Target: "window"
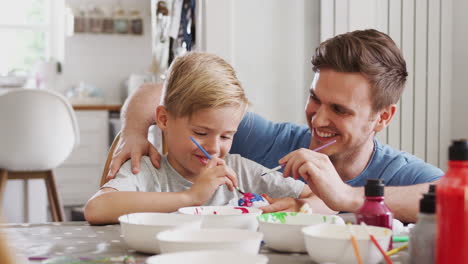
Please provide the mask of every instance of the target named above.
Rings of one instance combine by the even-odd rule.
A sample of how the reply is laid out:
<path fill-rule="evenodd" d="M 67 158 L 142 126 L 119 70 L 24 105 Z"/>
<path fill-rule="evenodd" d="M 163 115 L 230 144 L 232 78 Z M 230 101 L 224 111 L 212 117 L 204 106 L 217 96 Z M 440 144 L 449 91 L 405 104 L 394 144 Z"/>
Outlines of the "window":
<path fill-rule="evenodd" d="M 63 0 L 59 1 L 53 0 L 16 0 L 3 3 L 0 7 L 0 74 L 6 74 L 13 70 L 18 70 L 31 71 L 36 63 L 47 60 L 52 57 L 56 58 L 60 58 L 60 51 L 58 39 L 58 29 L 60 13 L 55 12 L 63 5 Z"/>

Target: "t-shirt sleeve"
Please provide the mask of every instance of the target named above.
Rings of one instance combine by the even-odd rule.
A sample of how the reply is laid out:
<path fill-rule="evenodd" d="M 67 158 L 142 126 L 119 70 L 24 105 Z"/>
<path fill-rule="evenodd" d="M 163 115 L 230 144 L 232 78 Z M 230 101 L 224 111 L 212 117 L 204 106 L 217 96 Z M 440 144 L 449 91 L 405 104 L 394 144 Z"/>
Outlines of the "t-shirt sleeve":
<path fill-rule="evenodd" d="M 148 157 L 144 156 L 141 160 L 141 165 L 139 173 L 134 175 L 131 170 L 131 161 L 129 160 L 122 165 L 115 178 L 105 184 L 100 188 L 108 187 L 113 188 L 119 191 L 158 191 L 156 181 L 155 183 L 156 178 L 152 176 L 151 162 Z"/>
<path fill-rule="evenodd" d="M 421 160 L 416 160 L 409 163 L 399 169 L 395 174 L 391 181 L 389 181 L 387 185 L 394 186 L 403 186 L 417 184 L 432 182 L 437 180 L 441 178 L 443 174 L 443 171 L 436 167 L 432 165 Z"/>
<path fill-rule="evenodd" d="M 131 170 L 131 161 L 129 160 L 123 164 L 117 173 L 115 178 L 109 181 L 100 188 L 106 188 L 108 187 L 113 188 L 119 191 L 137 191 L 137 186 L 132 178 L 136 177 L 137 176 L 133 174 Z"/>
<path fill-rule="evenodd" d="M 237 154 L 261 164 L 266 167 L 271 168 L 278 165 L 278 160 L 294 150 L 301 148 L 308 148 L 310 141 L 310 131 L 306 125 L 299 125 L 291 123 L 275 123 L 268 120 L 255 113 L 248 112 L 243 119 L 234 137 L 232 147 L 230 153 Z"/>
<path fill-rule="evenodd" d="M 304 187 L 304 182 L 290 178 L 283 178 L 282 173 L 276 172 L 262 176 L 260 175 L 268 169 L 257 163 L 248 159 L 241 157 L 238 155 L 230 155 L 231 162 L 229 164 L 234 170 L 238 174 L 239 184 L 246 192 L 258 193 L 259 194 L 265 193 L 272 198 L 289 197 L 298 198 L 302 192 Z"/>

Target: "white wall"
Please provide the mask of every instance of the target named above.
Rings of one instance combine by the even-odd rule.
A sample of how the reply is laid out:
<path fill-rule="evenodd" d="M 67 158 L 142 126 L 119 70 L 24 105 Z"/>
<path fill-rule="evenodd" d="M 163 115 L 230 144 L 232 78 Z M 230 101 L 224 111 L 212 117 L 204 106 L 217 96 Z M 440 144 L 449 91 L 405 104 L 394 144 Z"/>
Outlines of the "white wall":
<path fill-rule="evenodd" d="M 450 128 L 450 104 L 452 68 L 452 0 L 408 0 L 404 1 L 396 0 L 337 0 L 333 1 L 321 0 L 321 40 L 346 32 L 361 29 L 373 28 L 389 34 L 402 51 L 407 64 L 408 76 L 405 89 L 398 105 L 397 113 L 388 128 L 376 135 L 382 142 L 413 154 L 430 163 L 443 169 L 446 167 L 447 151 L 451 135 Z"/>
<path fill-rule="evenodd" d="M 452 119 L 452 139 L 463 138 L 468 138 L 468 109 L 467 105 L 468 95 L 468 17 L 465 13 L 468 9 L 468 1 L 464 0 L 453 0 L 453 62 L 452 101 L 451 109 Z"/>
<path fill-rule="evenodd" d="M 319 43 L 319 1 L 290 1 L 286 3 L 282 0 L 258 0 L 254 1 L 246 0 L 206 0 L 204 8 L 205 19 L 203 29 L 202 49 L 220 56 L 224 58 L 233 65 L 252 105 L 252 110 L 271 120 L 277 121 L 304 122 L 304 109 L 307 92 L 313 76 L 310 60 L 313 52 Z"/>
<path fill-rule="evenodd" d="M 61 90 L 67 89 L 72 86 L 77 84 L 81 81 L 87 82 L 103 90 L 105 94 L 106 103 L 120 103 L 124 101 L 125 91 L 122 84 L 127 77 L 132 73 L 142 73 L 149 69 L 151 61 L 151 38 L 150 15 L 150 0 L 123 0 L 119 1 L 113 0 L 101 0 L 97 1 L 79 0 L 67 0 L 66 4 L 73 7 L 79 7 L 83 5 L 94 4 L 109 7 L 121 3 L 122 7 L 127 10 L 134 8 L 140 11 L 144 20 L 143 30 L 144 28 L 144 35 L 116 34 L 77 34 L 65 38 L 65 44 L 62 81 L 61 86 Z"/>

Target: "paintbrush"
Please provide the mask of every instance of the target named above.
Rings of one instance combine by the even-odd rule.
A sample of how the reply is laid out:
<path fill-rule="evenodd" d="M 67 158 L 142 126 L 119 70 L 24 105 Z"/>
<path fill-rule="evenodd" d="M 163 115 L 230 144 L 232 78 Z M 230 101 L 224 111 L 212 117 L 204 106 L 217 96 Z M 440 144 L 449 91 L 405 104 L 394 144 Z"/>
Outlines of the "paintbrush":
<path fill-rule="evenodd" d="M 206 151 L 194 138 L 190 136 L 191 141 L 198 147 L 209 160 L 213 159 L 212 158 Z M 244 196 L 245 192 L 241 190 L 238 186 L 235 186 L 235 189 Z"/>
<path fill-rule="evenodd" d="M 373 243 L 377 248 L 380 252 L 384 258 L 387 264 L 393 264 L 392 260 L 390 258 L 382 248 L 376 239 L 374 235 L 371 234 L 368 228 L 368 227 L 365 222 L 361 222 L 361 225 L 365 227 L 364 228 L 368 234 L 370 238 Z"/>
<path fill-rule="evenodd" d="M 279 170 L 285 166 L 287 164 L 282 164 L 278 166 L 265 172 L 260 175 L 263 176 L 272 172 L 278 171 Z M 316 152 L 321 150 L 326 147 L 336 142 L 336 140 L 333 140 L 323 145 L 312 150 Z"/>
<path fill-rule="evenodd" d="M 353 227 L 349 224 L 347 224 L 347 229 L 350 235 L 351 244 L 352 244 L 354 251 L 356 259 L 358 264 L 363 264 L 362 258 L 360 253 L 356 238 L 354 232 L 351 227 Z"/>

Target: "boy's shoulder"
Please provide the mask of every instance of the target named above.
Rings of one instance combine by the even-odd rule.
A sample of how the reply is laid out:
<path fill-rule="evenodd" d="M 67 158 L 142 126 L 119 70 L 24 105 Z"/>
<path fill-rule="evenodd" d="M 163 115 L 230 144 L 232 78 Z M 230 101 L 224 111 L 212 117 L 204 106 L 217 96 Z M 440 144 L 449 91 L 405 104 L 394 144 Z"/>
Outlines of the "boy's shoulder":
<path fill-rule="evenodd" d="M 153 165 L 149 156 L 142 156 L 141 158 L 139 174 L 157 174 L 158 169 L 156 169 Z M 118 173 L 126 175 L 126 176 L 133 175 L 132 168 L 132 164 L 130 159 L 129 159 L 120 168 Z M 161 158 L 161 163 L 163 163 L 166 159 L 163 155 Z"/>
<path fill-rule="evenodd" d="M 243 173 L 249 175 L 253 173 L 257 173 L 260 171 L 264 171 L 265 167 L 262 165 L 256 162 L 241 156 L 242 155 L 236 154 L 227 154 L 225 158 L 224 159 L 226 163 L 226 165 L 233 169 L 236 173 Z"/>

